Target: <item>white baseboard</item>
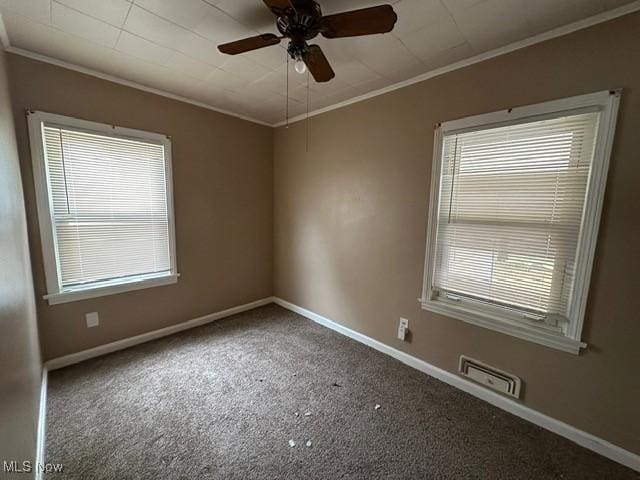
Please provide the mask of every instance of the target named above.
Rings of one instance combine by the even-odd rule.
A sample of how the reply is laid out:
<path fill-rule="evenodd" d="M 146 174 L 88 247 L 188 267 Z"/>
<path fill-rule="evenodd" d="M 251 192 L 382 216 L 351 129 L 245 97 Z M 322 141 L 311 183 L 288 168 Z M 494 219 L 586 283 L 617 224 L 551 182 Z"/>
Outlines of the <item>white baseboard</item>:
<path fill-rule="evenodd" d="M 46 418 L 47 387 L 48 379 L 48 369 L 43 365 L 41 381 L 40 400 L 38 421 L 37 428 L 36 459 L 35 457 L 35 480 L 41 480 L 43 477 L 43 472 L 39 467 L 45 463 L 45 440 Z"/>
<path fill-rule="evenodd" d="M 68 355 L 52 359 L 45 362 L 45 367 L 50 371 L 81 362 L 85 360 L 103 355 L 173 334 L 182 331 L 209 323 L 216 320 L 249 310 L 268 304 L 273 303 L 273 297 L 267 297 L 259 300 L 193 319 L 174 325 L 117 341 Z"/>
<path fill-rule="evenodd" d="M 640 455 L 635 454 L 613 444 L 596 436 L 578 429 L 568 424 L 553 418 L 524 405 L 462 378 L 458 376 L 365 335 L 350 329 L 334 321 L 277 297 L 273 298 L 274 303 L 303 316 L 315 322 L 397 359 L 403 363 L 487 402 L 497 407 L 568 439 L 586 448 L 637 471 L 640 471 Z"/>

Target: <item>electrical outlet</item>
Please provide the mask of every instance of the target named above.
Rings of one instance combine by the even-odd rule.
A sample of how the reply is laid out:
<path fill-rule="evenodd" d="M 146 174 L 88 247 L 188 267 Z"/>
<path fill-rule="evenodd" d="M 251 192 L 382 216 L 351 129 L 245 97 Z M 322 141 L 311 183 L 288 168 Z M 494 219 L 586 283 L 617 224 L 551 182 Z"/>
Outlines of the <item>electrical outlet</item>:
<path fill-rule="evenodd" d="M 402 318 L 400 318 L 397 335 L 399 340 L 405 341 L 409 328 L 409 323 L 408 319 Z"/>
<path fill-rule="evenodd" d="M 97 312 L 92 312 L 85 315 L 86 323 L 87 328 L 97 327 L 99 324 L 99 316 Z"/>

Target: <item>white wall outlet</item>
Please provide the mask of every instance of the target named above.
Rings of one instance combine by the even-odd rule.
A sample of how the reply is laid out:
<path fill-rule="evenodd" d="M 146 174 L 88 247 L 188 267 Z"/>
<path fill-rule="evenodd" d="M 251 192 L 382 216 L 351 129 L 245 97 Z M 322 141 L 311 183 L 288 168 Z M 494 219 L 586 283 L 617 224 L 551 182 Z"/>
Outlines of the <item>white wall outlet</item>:
<path fill-rule="evenodd" d="M 99 316 L 97 312 L 93 312 L 85 314 L 86 324 L 87 328 L 90 328 L 95 327 L 99 325 Z"/>
<path fill-rule="evenodd" d="M 402 318 L 400 318 L 397 335 L 399 340 L 405 341 L 407 333 L 408 333 L 409 329 L 409 323 L 408 319 Z"/>

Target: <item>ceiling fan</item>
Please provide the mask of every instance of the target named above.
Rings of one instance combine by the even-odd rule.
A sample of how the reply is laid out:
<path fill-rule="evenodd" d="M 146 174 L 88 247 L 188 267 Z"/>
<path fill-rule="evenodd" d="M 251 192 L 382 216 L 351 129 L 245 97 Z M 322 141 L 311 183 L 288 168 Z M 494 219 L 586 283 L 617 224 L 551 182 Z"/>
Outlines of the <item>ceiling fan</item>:
<path fill-rule="evenodd" d="M 218 46 L 219 51 L 226 54 L 234 55 L 278 44 L 285 38 L 290 39 L 287 51 L 290 57 L 295 60 L 295 70 L 302 74 L 307 67 L 317 82 L 327 82 L 336 76 L 319 45 L 308 45 L 307 42 L 320 34 L 327 38 L 348 37 L 391 32 L 396 22 L 397 16 L 391 5 L 383 5 L 344 12 L 323 17 L 320 6 L 316 0 L 263 0 L 266 5 L 277 18 L 276 24 L 281 36 L 268 33 L 224 44 Z"/>

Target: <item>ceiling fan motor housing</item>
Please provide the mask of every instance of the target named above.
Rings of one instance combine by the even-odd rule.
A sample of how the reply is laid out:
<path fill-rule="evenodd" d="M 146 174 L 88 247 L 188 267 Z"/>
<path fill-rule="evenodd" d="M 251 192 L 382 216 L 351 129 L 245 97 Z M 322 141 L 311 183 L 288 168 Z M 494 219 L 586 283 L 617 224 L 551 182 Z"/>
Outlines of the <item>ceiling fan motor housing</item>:
<path fill-rule="evenodd" d="M 320 31 L 322 14 L 320 6 L 314 1 L 308 8 L 295 10 L 292 8 L 287 8 L 282 15 L 277 18 L 276 24 L 279 31 L 284 37 L 291 39 L 287 50 L 292 59 L 299 59 L 306 50 L 306 46 L 305 42 L 317 36 Z"/>

